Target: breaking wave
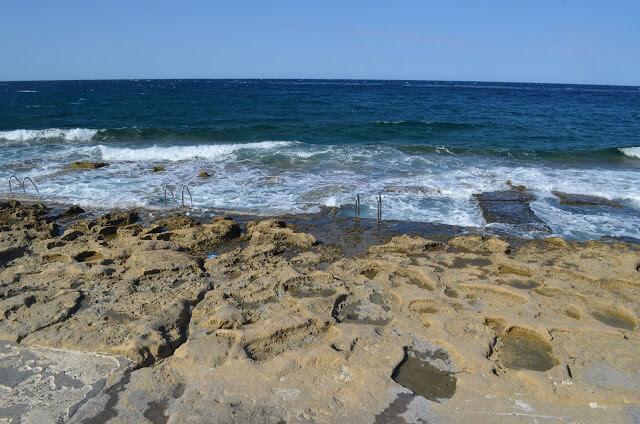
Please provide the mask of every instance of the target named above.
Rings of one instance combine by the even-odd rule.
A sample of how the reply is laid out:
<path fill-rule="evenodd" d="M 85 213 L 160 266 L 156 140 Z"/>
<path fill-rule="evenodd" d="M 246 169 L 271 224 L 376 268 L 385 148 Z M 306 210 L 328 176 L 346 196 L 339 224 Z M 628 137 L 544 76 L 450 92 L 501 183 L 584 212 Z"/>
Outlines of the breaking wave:
<path fill-rule="evenodd" d="M 640 159 L 640 146 L 635 146 L 637 147 L 633 147 L 619 148 L 619 149 L 623 154 L 629 157 Z"/>
<path fill-rule="evenodd" d="M 10 131 L 0 131 L 0 139 L 11 141 L 27 141 L 50 140 L 59 139 L 57 140 L 74 141 L 90 141 L 100 130 L 83 128 L 66 129 L 50 128 L 48 129 L 33 130 L 23 129 L 18 129 Z"/>
<path fill-rule="evenodd" d="M 267 150 L 290 146 L 297 143 L 292 141 L 264 141 L 262 142 L 227 144 L 197 145 L 193 146 L 170 146 L 166 147 L 156 146 L 136 149 L 130 148 L 120 148 L 110 147 L 103 145 L 98 146 L 102 154 L 102 158 L 106 160 L 139 161 L 163 160 L 168 161 L 179 161 L 197 158 L 208 159 L 215 159 L 226 156 L 240 150 L 246 149 L 261 150 Z"/>

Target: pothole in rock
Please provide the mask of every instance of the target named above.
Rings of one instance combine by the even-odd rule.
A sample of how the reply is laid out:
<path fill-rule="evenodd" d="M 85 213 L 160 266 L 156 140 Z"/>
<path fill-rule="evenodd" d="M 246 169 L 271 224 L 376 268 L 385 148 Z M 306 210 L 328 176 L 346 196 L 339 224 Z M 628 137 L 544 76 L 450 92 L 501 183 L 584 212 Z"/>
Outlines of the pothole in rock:
<path fill-rule="evenodd" d="M 438 313 L 439 309 L 435 306 L 436 302 L 430 299 L 416 299 L 411 301 L 409 305 L 409 309 L 413 312 L 420 314 L 425 313 L 429 314 Z"/>
<path fill-rule="evenodd" d="M 593 313 L 592 312 L 592 316 L 599 321 L 607 325 L 618 328 L 629 330 L 633 330 L 636 326 L 635 321 L 630 318 L 623 315 L 614 311 L 598 311 Z"/>
<path fill-rule="evenodd" d="M 449 399 L 455 394 L 457 382 L 455 367 L 446 351 L 430 343 L 422 341 L 420 346 L 416 346 L 412 348 L 405 348 L 405 356 L 392 373 L 392 379 L 409 390 L 432 401 L 441 403 Z"/>
<path fill-rule="evenodd" d="M 250 310 L 258 310 L 263 306 L 268 304 L 277 302 L 278 299 L 274 296 L 270 296 L 262 300 L 250 300 L 238 295 L 231 295 L 232 299 L 236 301 L 238 305 L 241 309 Z"/>
<path fill-rule="evenodd" d="M 482 267 L 490 265 L 493 263 L 489 260 L 481 258 L 468 258 L 456 257 L 453 262 L 450 268 L 461 269 L 468 267 L 466 266 L 478 267 Z"/>
<path fill-rule="evenodd" d="M 512 327 L 505 335 L 498 338 L 494 346 L 494 355 L 497 355 L 497 362 L 507 368 L 518 370 L 530 370 L 543 372 L 548 370 L 559 364 L 558 359 L 554 356 L 552 347 L 550 343 L 540 336 L 532 331 L 517 327 Z"/>
<path fill-rule="evenodd" d="M 368 299 L 362 299 L 348 302 L 346 295 L 340 295 L 336 301 L 331 315 L 339 322 L 358 324 L 381 325 L 386 325 L 391 321 L 392 317 L 389 312 L 391 308 L 384 304 L 377 304 Z M 383 303 L 385 303 L 375 297 L 373 298 Z"/>
<path fill-rule="evenodd" d="M 529 289 L 533 289 L 539 286 L 539 283 L 536 282 L 531 280 L 526 281 L 518 280 L 510 280 L 508 281 L 500 281 L 501 284 L 505 284 L 518 289 L 523 289 L 527 290 Z"/>
<path fill-rule="evenodd" d="M 360 274 L 369 279 L 374 279 L 378 274 L 378 270 L 374 269 L 370 269 L 362 272 L 362 273 Z"/>
<path fill-rule="evenodd" d="M 93 251 L 85 251 L 76 255 L 74 258 L 77 262 L 88 262 L 96 260 L 103 259 L 104 257 L 103 255 L 97 252 Z"/>
<path fill-rule="evenodd" d="M 372 293 L 369 297 L 370 302 L 376 305 L 377 305 L 381 306 L 383 310 L 387 312 L 391 310 L 391 307 L 387 305 L 387 303 L 384 296 L 380 293 L 376 292 L 377 293 Z"/>
<path fill-rule="evenodd" d="M 432 288 L 429 284 L 422 281 L 416 278 L 410 278 L 408 282 L 408 284 L 410 284 L 418 287 L 422 289 L 427 289 L 425 290 L 433 291 L 433 286 Z"/>
<path fill-rule="evenodd" d="M 288 287 L 286 291 L 292 296 L 296 298 L 328 297 L 333 296 L 336 292 L 336 290 L 327 288 L 324 289 L 320 288 L 314 288 L 302 285 L 304 286 L 294 286 Z"/>
<path fill-rule="evenodd" d="M 454 289 L 449 287 L 446 287 L 444 291 L 445 296 L 449 297 L 450 298 L 458 298 L 459 296 L 458 292 Z"/>

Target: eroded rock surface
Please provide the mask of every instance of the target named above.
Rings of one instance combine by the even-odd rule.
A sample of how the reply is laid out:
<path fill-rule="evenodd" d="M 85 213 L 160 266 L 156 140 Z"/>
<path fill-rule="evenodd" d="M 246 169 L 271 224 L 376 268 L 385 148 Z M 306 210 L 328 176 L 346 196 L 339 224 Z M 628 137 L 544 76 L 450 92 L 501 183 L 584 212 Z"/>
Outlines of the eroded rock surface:
<path fill-rule="evenodd" d="M 375 244 L 352 256 L 344 257 L 331 241 L 293 230 L 283 221 L 272 219 L 249 223 L 245 228 L 226 216 L 199 221 L 180 214 L 152 222 L 133 218 L 130 213 L 111 214 L 103 218 L 76 221 L 61 235 L 43 207 L 1 204 L 4 267 L 0 269 L 0 335 L 19 356 L 32 349 L 52 349 L 73 362 L 76 355 L 108 354 L 127 359 L 127 367 L 104 369 L 102 375 L 89 378 L 84 397 L 28 405 L 21 401 L 27 395 L 13 383 L 31 384 L 20 367 L 6 373 L 0 398 L 0 416 L 15 417 L 34 412 L 60 418 L 61 404 L 68 402 L 68 422 L 321 422 L 386 423 L 393 422 L 633 422 L 640 407 L 639 338 L 640 295 L 638 246 L 619 242 L 569 242 L 559 239 L 518 242 L 515 247 L 500 238 L 470 235 L 438 241 L 402 235 Z M 57 384 L 54 376 L 53 393 L 81 383 Z M 26 365 L 37 368 L 41 358 Z"/>

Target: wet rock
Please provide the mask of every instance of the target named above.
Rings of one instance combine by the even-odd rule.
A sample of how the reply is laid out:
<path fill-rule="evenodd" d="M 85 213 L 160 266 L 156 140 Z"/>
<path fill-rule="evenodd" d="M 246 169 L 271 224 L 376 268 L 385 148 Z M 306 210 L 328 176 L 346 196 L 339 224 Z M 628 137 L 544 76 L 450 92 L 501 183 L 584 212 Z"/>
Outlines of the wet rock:
<path fill-rule="evenodd" d="M 402 361 L 394 370 L 392 374 L 393 380 L 417 394 L 433 401 L 441 403 L 451 398 L 455 394 L 457 382 L 454 365 L 447 351 L 425 341 L 419 341 L 414 347 L 405 347 L 405 355 Z"/>
<path fill-rule="evenodd" d="M 384 190 L 388 193 L 405 193 L 421 195 L 440 194 L 440 189 L 435 188 L 431 187 L 419 186 L 395 186 L 393 187 L 389 187 Z"/>
<path fill-rule="evenodd" d="M 527 203 L 536 200 L 534 196 L 524 189 L 516 188 L 511 189 L 502 191 L 486 192 L 481 193 L 472 195 L 480 202 L 516 202 Z"/>
<path fill-rule="evenodd" d="M 197 175 L 201 178 L 206 178 L 210 177 L 210 174 L 206 173 L 208 172 L 202 171 Z"/>
<path fill-rule="evenodd" d="M 152 170 L 152 172 L 161 172 L 165 171 L 165 167 L 163 166 L 154 166 Z"/>
<path fill-rule="evenodd" d="M 326 216 L 332 217 L 338 215 L 341 211 L 340 207 L 334 206 L 327 206 L 324 205 L 320 206 L 320 214 Z"/>
<path fill-rule="evenodd" d="M 78 205 L 74 205 L 70 207 L 69 207 L 56 217 L 56 218 L 60 219 L 61 218 L 67 218 L 71 217 L 76 216 L 85 212 L 85 210 L 79 206 Z"/>
<path fill-rule="evenodd" d="M 498 223 L 515 225 L 523 229 L 531 231 L 540 231 L 549 233 L 551 230 L 545 222 L 538 218 L 528 204 L 536 198 L 525 190 L 515 189 L 502 191 L 488 192 L 473 195 L 477 200 L 482 212 L 483 217 L 487 223 Z"/>
<path fill-rule="evenodd" d="M 110 164 L 108 163 L 97 162 L 77 161 L 79 162 L 75 162 L 70 165 L 71 168 L 78 168 L 95 169 L 110 166 Z"/>
<path fill-rule="evenodd" d="M 622 205 L 605 198 L 597 196 L 586 195 L 582 194 L 574 194 L 562 192 L 554 190 L 552 194 L 559 198 L 561 204 L 569 205 L 588 206 L 606 206 L 618 208 L 622 208 Z"/>
<path fill-rule="evenodd" d="M 526 190 L 526 186 L 522 185 L 514 184 L 511 180 L 507 180 L 506 183 L 509 186 L 513 189 L 516 190 L 523 192 L 527 191 Z"/>
<path fill-rule="evenodd" d="M 2 385 L 12 389 L 0 391 L 0 421 L 14 423 L 63 423 L 73 422 L 72 418 L 79 407 L 90 403 L 107 382 L 129 368 L 130 364 L 126 359 L 107 355 L 38 347 L 4 342 L 0 348 L 0 378 Z"/>

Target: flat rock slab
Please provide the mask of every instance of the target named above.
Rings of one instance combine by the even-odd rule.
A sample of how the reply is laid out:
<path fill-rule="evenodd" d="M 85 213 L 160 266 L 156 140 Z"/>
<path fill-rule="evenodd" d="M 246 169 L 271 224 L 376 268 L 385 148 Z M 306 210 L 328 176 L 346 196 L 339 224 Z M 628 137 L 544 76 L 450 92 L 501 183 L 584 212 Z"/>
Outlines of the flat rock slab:
<path fill-rule="evenodd" d="M 546 223 L 537 216 L 530 207 L 530 202 L 536 199 L 531 194 L 524 190 L 516 189 L 492 192 L 486 192 L 473 195 L 477 200 L 481 209 L 483 217 L 487 223 L 498 223 L 514 225 L 522 229 L 533 231 L 552 232 Z"/>
<path fill-rule="evenodd" d="M 554 195 L 559 199 L 561 204 L 569 205 L 586 206 L 606 206 L 618 208 L 622 208 L 623 206 L 617 203 L 603 197 L 579 194 L 566 193 L 554 190 L 552 193 Z"/>
<path fill-rule="evenodd" d="M 130 366 L 130 362 L 123 358 L 109 355 L 39 347 L 3 342 L 0 346 L 0 422 L 23 423 L 56 423 L 67 422 L 81 405 L 97 395 L 106 385 L 108 377 L 124 372 Z"/>

